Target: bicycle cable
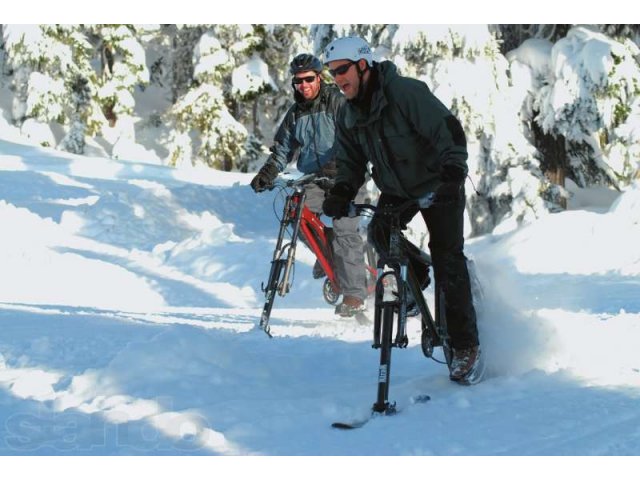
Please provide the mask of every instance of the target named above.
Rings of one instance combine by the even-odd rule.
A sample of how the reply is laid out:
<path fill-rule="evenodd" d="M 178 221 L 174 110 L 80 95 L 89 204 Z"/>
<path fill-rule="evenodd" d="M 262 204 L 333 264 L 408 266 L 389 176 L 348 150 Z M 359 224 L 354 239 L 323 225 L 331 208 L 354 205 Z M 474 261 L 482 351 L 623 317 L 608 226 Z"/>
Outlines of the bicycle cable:
<path fill-rule="evenodd" d="M 428 358 L 430 358 L 435 362 L 440 364 L 447 365 L 446 361 L 443 361 L 438 359 L 433 356 L 432 356 Z"/>
<path fill-rule="evenodd" d="M 277 210 L 276 209 L 276 203 L 278 199 L 282 199 L 284 197 L 283 192 L 284 190 L 285 192 L 285 187 L 280 186 L 282 187 L 278 187 L 278 190 L 276 195 L 273 200 L 272 205 L 274 215 L 279 222 L 283 221 L 282 220 L 282 219 L 279 215 Z M 285 198 L 285 203 L 286 201 L 286 196 Z"/>

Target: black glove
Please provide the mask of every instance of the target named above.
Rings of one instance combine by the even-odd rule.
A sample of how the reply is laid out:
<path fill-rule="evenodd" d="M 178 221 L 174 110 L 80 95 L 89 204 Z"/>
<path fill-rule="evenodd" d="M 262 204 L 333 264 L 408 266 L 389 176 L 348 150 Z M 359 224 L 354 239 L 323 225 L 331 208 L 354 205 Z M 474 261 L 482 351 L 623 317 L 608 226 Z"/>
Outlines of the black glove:
<path fill-rule="evenodd" d="M 345 183 L 338 183 L 332 188 L 322 204 L 322 210 L 326 215 L 337 219 L 348 215 L 349 204 L 355 196 L 356 192 L 351 186 Z"/>
<path fill-rule="evenodd" d="M 440 176 L 442 183 L 436 192 L 437 196 L 440 200 L 453 200 L 459 198 L 463 189 L 464 182 L 466 178 L 466 173 L 464 169 L 458 166 L 449 164 L 445 164 L 441 168 Z"/>
<path fill-rule="evenodd" d="M 273 185 L 273 180 L 277 177 L 278 173 L 278 168 L 272 163 L 266 162 L 262 167 L 256 175 L 252 180 L 250 184 L 251 188 L 257 193 L 263 191 L 269 187 Z"/>
<path fill-rule="evenodd" d="M 456 165 L 450 164 L 442 165 L 440 172 L 440 176 L 443 183 L 463 183 L 466 178 L 466 173 L 464 169 Z"/>
<path fill-rule="evenodd" d="M 320 170 L 320 174 L 329 178 L 333 178 L 336 176 L 337 172 L 337 168 L 335 159 L 332 159 L 323 166 Z"/>

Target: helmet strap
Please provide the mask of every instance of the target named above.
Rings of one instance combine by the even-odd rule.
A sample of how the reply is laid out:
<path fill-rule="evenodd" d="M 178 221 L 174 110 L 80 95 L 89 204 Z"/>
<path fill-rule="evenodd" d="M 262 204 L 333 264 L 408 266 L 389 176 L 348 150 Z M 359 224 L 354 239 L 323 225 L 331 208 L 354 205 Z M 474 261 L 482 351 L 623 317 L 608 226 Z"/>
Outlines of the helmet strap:
<path fill-rule="evenodd" d="M 356 103 L 360 103 L 363 99 L 365 94 L 365 88 L 366 86 L 363 79 L 365 72 L 369 70 L 368 62 L 366 69 L 361 69 L 358 59 L 355 66 L 357 71 L 359 82 L 358 93 L 355 99 Z"/>

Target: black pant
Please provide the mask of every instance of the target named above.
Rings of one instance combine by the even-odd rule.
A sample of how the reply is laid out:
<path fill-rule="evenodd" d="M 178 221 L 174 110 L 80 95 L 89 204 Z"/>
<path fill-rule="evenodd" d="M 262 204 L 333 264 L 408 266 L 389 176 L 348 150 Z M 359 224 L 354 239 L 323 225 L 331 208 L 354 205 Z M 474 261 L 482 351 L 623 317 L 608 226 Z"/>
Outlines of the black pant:
<path fill-rule="evenodd" d="M 459 197 L 441 203 L 437 203 L 426 209 L 419 209 L 417 204 L 403 212 L 399 219 L 401 228 L 405 229 L 407 225 L 419 210 L 425 222 L 430 236 L 429 246 L 436 280 L 445 293 L 445 305 L 448 331 L 451 345 L 454 349 L 466 349 L 479 344 L 475 310 L 473 306 L 468 269 L 463 251 L 464 240 L 463 231 L 463 214 L 465 206 L 464 190 L 461 190 Z M 387 220 L 376 213 L 369 226 L 369 240 L 381 256 L 388 252 L 389 225 Z M 419 256 L 419 249 L 407 240 L 405 247 L 409 255 L 411 267 L 421 285 L 426 286 L 428 279 L 428 267 Z M 403 198 L 382 194 L 378 201 L 378 206 L 397 206 L 407 201 Z"/>

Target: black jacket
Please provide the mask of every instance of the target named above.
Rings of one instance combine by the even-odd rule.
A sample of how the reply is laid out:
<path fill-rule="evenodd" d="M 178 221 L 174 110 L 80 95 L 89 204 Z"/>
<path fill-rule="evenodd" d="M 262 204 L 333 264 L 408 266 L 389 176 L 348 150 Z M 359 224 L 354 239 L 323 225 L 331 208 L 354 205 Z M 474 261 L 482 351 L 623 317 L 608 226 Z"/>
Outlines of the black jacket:
<path fill-rule="evenodd" d="M 419 198 L 427 193 L 436 191 L 441 184 L 440 169 L 443 164 L 455 164 L 467 174 L 467 161 L 466 137 L 460 123 L 442 103 L 435 97 L 424 82 L 399 75 L 393 63 L 386 61 L 374 64 L 364 105 L 348 102 L 339 116 L 336 134 L 336 159 L 338 169 L 336 183 L 345 182 L 356 191 L 364 181 L 368 161 L 373 165 L 372 175 L 380 192 L 404 198 Z"/>

